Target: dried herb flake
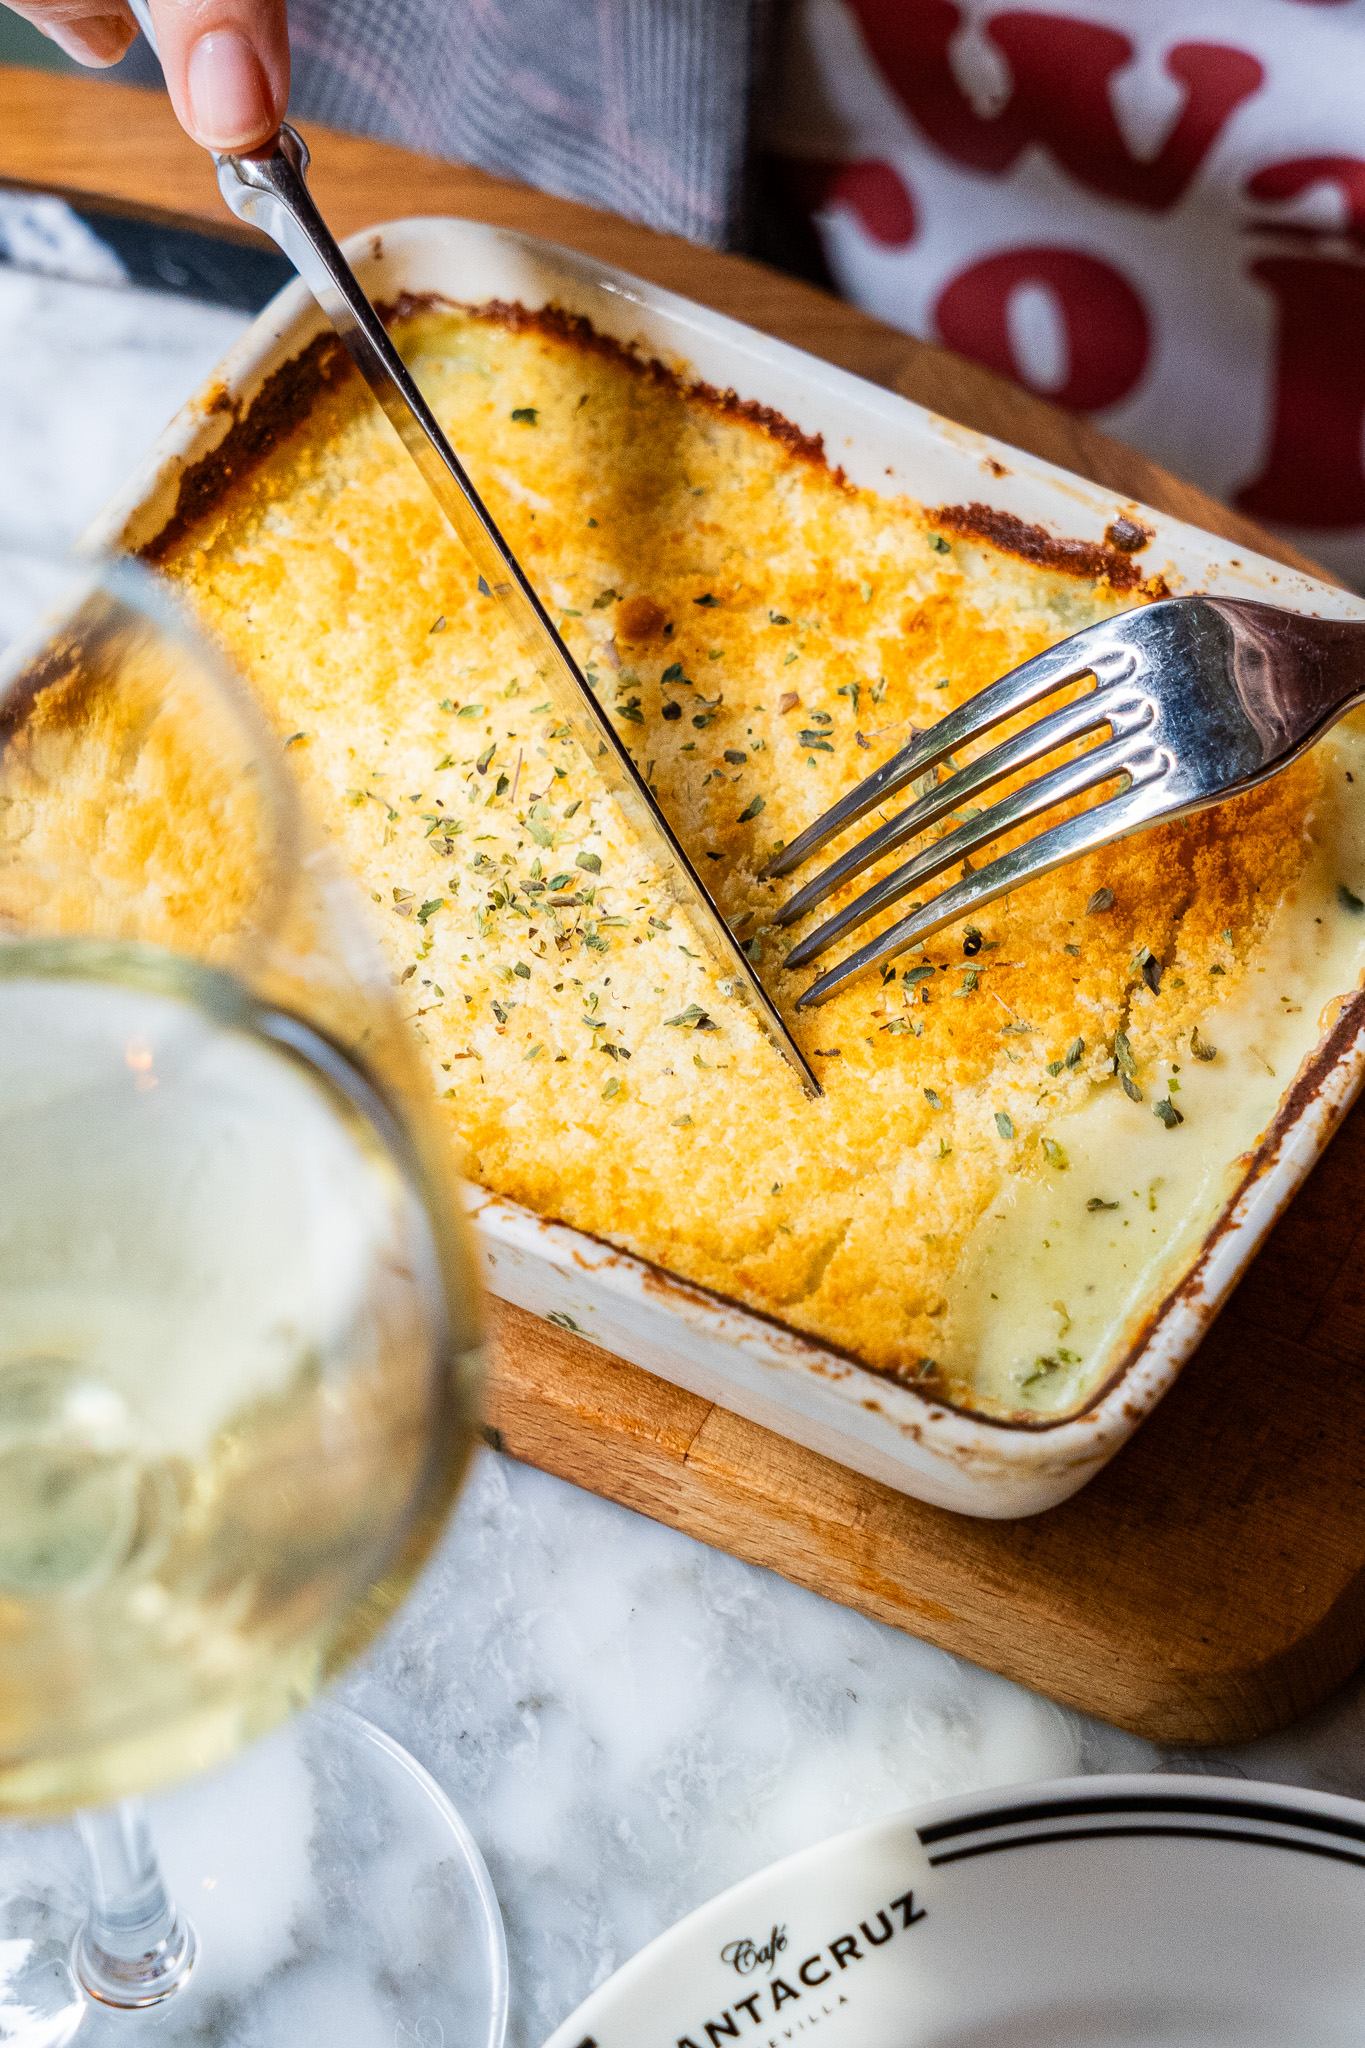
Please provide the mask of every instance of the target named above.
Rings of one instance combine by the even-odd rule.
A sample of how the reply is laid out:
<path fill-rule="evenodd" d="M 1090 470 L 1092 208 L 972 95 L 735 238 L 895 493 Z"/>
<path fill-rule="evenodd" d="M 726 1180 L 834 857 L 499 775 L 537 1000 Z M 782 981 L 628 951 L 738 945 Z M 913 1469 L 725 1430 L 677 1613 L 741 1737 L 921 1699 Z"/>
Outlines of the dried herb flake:
<path fill-rule="evenodd" d="M 681 1013 L 664 1021 L 667 1026 L 674 1027 L 693 1028 L 704 1031 L 714 1031 L 718 1028 L 703 1008 L 694 1001 Z"/>

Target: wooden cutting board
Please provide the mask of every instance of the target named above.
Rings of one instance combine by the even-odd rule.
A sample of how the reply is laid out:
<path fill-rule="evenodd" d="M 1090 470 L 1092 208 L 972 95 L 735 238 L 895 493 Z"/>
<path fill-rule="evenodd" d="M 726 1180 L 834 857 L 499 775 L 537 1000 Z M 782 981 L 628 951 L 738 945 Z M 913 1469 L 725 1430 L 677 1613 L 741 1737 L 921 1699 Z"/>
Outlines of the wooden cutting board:
<path fill-rule="evenodd" d="M 1008 1524 L 974 1521 L 922 1505 L 806 1451 L 519 1311 L 497 1305 L 487 1433 L 499 1448 L 1086 1711 L 1168 1744 L 1230 1743 L 1295 1719 L 1345 1678 L 1365 1653 L 1365 1104 L 1346 1124 L 1176 1388 L 1118 1458 L 1074 1500 L 1036 1519 Z M 709 304 L 973 426 L 1242 543 L 1307 567 L 1291 550 L 1125 447 L 958 358 L 907 338 L 811 288 L 770 271 L 472 171 L 357 138 L 310 130 L 316 196 L 339 233 L 410 214 L 456 214 L 525 230 L 577 248 Z M 87 80 L 0 69 L 0 183 L 56 192 L 101 207 L 247 239 L 225 216 L 207 159 L 183 138 L 161 97 Z"/>

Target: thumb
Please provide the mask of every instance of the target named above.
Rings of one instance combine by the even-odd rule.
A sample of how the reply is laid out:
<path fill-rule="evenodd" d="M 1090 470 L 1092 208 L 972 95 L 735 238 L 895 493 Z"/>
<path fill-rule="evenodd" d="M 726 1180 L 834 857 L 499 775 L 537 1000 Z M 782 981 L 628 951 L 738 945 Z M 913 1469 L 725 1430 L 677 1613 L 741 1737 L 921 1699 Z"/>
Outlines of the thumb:
<path fill-rule="evenodd" d="M 178 118 L 191 137 L 209 149 L 239 153 L 269 142 L 284 117 L 289 93 L 289 53 L 284 0 L 151 0 L 151 11 L 168 90 Z"/>

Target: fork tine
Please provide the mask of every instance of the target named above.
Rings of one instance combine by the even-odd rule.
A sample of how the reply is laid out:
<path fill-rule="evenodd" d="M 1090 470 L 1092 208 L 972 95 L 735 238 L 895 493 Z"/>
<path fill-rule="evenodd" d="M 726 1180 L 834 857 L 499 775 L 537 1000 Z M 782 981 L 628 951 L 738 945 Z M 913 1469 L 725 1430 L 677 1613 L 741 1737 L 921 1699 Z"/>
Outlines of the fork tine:
<path fill-rule="evenodd" d="M 1092 671 L 1096 656 L 1114 647 L 1108 630 L 1114 622 L 1105 621 L 1076 633 L 1009 672 L 944 717 L 857 784 L 762 869 L 761 879 L 777 879 L 791 872 L 827 842 L 957 748 L 970 743 L 1007 718 L 1061 686 Z"/>
<path fill-rule="evenodd" d="M 1125 737 L 1104 743 L 1079 758 L 1035 779 L 885 876 L 790 950 L 785 963 L 790 969 L 802 966 L 915 887 L 967 857 L 976 849 L 1065 800 L 1088 791 L 1131 766 L 1136 754 L 1131 740 Z"/>
<path fill-rule="evenodd" d="M 822 1005 L 865 970 L 917 944 L 947 924 L 1079 856 L 1144 828 L 1181 808 L 1178 803 L 1159 801 L 1159 770 L 1138 780 L 1128 790 L 1050 829 L 940 893 L 933 901 L 888 929 L 819 978 L 796 1000 L 798 1010 Z"/>
<path fill-rule="evenodd" d="M 872 832 L 788 900 L 776 913 L 773 922 L 781 928 L 798 920 L 854 876 L 973 797 L 1020 768 L 1111 721 L 1115 708 L 1104 693 L 1093 691 L 1040 720 L 956 772 L 904 812 Z"/>

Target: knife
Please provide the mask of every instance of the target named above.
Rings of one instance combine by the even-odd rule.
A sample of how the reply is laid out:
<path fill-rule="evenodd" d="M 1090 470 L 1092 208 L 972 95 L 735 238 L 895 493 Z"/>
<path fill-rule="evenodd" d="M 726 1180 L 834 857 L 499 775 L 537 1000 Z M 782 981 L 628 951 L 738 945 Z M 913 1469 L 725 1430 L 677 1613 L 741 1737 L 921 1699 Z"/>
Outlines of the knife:
<path fill-rule="evenodd" d="M 687 912 L 722 975 L 722 992 L 748 1002 L 772 1043 L 793 1068 L 808 1095 L 819 1096 L 821 1085 L 743 949 L 727 926 L 629 751 L 605 712 L 392 343 L 378 313 L 359 283 L 311 197 L 305 180 L 310 152 L 298 133 L 286 123 L 260 153 L 243 157 L 214 153 L 220 192 L 234 216 L 267 235 L 285 254 L 321 307 L 468 553 L 486 593 L 499 600 L 540 680 L 653 860 L 675 901 Z M 157 50 L 147 0 L 129 0 L 142 32 Z"/>

